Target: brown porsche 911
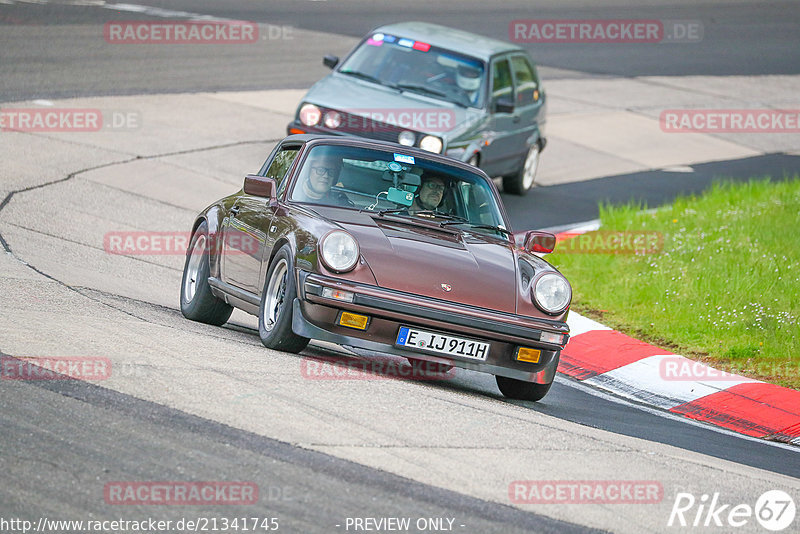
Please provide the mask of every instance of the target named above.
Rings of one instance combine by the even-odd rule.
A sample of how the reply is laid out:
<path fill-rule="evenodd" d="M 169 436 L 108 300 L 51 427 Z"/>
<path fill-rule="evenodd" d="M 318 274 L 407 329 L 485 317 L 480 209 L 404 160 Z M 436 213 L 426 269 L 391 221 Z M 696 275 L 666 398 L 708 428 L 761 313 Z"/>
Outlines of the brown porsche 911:
<path fill-rule="evenodd" d="M 195 220 L 185 265 L 181 291 L 181 311 L 189 319 L 220 326 L 227 321 L 234 306 L 259 317 L 259 335 L 266 348 L 299 353 L 312 339 L 406 357 L 414 364 L 427 361 L 495 374 L 500 392 L 515 399 L 540 400 L 549 390 L 569 331 L 566 321 L 572 290 L 563 275 L 536 254 L 551 252 L 556 242 L 552 234 L 530 231 L 517 244 L 493 181 L 475 167 L 417 149 L 378 141 L 316 135 L 298 135 L 285 138 L 271 153 L 258 174 L 246 176 L 243 189 L 208 206 Z"/>

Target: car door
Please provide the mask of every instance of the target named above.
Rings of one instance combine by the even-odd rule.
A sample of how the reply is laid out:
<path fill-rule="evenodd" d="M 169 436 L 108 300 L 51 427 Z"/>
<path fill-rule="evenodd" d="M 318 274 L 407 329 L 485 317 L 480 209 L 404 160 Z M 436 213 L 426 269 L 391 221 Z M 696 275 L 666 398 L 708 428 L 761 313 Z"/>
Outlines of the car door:
<path fill-rule="evenodd" d="M 237 198 L 231 209 L 230 214 L 223 223 L 223 241 L 222 276 L 224 281 L 255 294 L 260 294 L 260 283 L 265 254 L 272 250 L 275 241 L 273 220 L 275 216 L 276 205 L 270 204 L 270 199 L 243 194 Z M 278 150 L 262 175 L 274 178 L 278 184 L 278 192 L 282 191 L 287 174 L 299 151 L 298 146 L 285 146 Z"/>
<path fill-rule="evenodd" d="M 515 54 L 510 59 L 514 79 L 515 115 L 519 120 L 516 124 L 517 129 L 515 136 L 514 148 L 516 152 L 516 159 L 519 165 L 527 153 L 529 148 L 540 136 L 539 130 L 540 126 L 539 121 L 544 119 L 543 109 L 544 105 L 544 97 L 535 68 L 525 54 Z"/>
<path fill-rule="evenodd" d="M 518 149 L 514 139 L 520 135 L 518 120 L 514 112 L 498 111 L 497 107 L 498 103 L 503 101 L 512 105 L 514 101 L 514 94 L 513 77 L 508 56 L 502 56 L 492 60 L 490 70 L 491 82 L 488 109 L 490 115 L 487 121 L 484 136 L 489 143 L 481 149 L 481 160 L 480 167 L 491 176 L 497 176 L 506 173 Z"/>

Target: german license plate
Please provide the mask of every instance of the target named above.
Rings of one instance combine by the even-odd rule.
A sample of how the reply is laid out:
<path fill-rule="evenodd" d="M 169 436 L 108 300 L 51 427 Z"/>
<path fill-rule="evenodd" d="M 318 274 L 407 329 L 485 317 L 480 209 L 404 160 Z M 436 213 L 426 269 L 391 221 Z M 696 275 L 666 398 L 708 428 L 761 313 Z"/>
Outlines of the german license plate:
<path fill-rule="evenodd" d="M 489 353 L 489 343 L 438 333 L 402 326 L 399 330 L 396 342 L 397 346 L 404 348 L 411 348 L 444 355 L 485 361 Z"/>

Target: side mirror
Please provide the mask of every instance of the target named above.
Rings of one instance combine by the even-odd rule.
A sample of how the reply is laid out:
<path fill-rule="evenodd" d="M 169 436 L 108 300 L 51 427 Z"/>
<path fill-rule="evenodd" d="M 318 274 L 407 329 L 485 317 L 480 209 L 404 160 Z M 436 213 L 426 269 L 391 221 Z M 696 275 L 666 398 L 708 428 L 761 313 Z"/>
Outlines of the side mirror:
<path fill-rule="evenodd" d="M 536 253 L 551 253 L 555 249 L 556 243 L 556 239 L 555 235 L 547 232 L 537 231 L 529 231 L 525 234 L 524 245 L 524 249 L 529 252 Z"/>
<path fill-rule="evenodd" d="M 332 69 L 336 67 L 338 65 L 339 61 L 339 57 L 331 55 L 325 55 L 323 58 L 323 64 L 328 67 Z"/>
<path fill-rule="evenodd" d="M 250 174 L 245 177 L 244 184 L 244 192 L 249 195 L 267 198 L 271 200 L 275 200 L 277 196 L 277 185 L 275 179 Z"/>
<path fill-rule="evenodd" d="M 515 108 L 514 102 L 511 98 L 507 97 L 501 97 L 495 102 L 494 107 L 494 111 L 500 113 L 513 113 Z"/>

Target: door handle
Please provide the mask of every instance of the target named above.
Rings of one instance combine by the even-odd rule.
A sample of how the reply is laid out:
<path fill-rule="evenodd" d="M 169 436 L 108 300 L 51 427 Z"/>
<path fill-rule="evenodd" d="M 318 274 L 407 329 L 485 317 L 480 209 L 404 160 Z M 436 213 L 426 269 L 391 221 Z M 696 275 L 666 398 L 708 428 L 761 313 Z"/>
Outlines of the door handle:
<path fill-rule="evenodd" d="M 513 123 L 519 123 L 521 121 L 521 117 L 519 116 L 514 116 L 512 120 Z"/>

